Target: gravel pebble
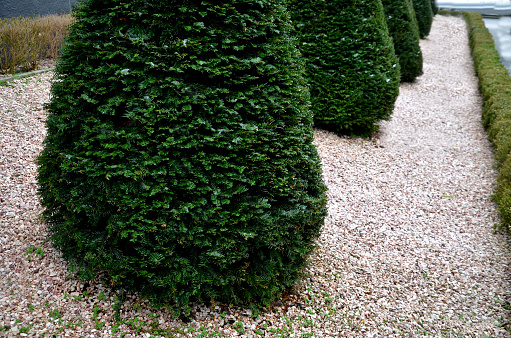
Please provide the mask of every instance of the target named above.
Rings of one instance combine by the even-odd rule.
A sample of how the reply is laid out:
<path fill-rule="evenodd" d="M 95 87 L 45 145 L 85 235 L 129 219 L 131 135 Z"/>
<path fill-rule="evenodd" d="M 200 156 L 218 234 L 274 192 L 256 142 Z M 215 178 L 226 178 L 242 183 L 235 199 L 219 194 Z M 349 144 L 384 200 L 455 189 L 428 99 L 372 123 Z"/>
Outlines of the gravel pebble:
<path fill-rule="evenodd" d="M 328 186 L 329 215 L 303 279 L 269 310 L 256 316 L 246 309 L 230 308 L 222 304 L 194 304 L 189 320 L 174 319 L 167 310 L 152 308 L 146 300 L 130 294 L 120 312 L 122 323 L 114 319 L 115 295 L 103 284 L 101 277 L 91 282 L 82 282 L 75 278 L 59 255 L 46 240 L 46 227 L 37 220 L 41 210 L 36 194 L 36 166 L 33 161 L 41 150 L 45 133 L 43 104 L 48 101 L 51 73 L 13 81 L 11 87 L 0 87 L 0 336 L 115 337 L 125 332 L 125 337 L 187 337 L 223 335 L 229 337 L 379 337 L 431 335 L 435 336 L 510 337 L 510 265 L 509 234 L 498 229 L 498 215 L 491 197 L 497 175 L 493 167 L 492 148 L 480 123 L 481 101 L 469 49 L 466 26 L 461 18 L 436 15 L 430 36 L 421 42 L 424 59 L 424 74 L 415 83 L 402 85 L 392 120 L 382 122 L 380 132 L 370 139 L 343 138 L 322 130 L 315 130 L 315 143 L 323 163 L 324 179 Z"/>

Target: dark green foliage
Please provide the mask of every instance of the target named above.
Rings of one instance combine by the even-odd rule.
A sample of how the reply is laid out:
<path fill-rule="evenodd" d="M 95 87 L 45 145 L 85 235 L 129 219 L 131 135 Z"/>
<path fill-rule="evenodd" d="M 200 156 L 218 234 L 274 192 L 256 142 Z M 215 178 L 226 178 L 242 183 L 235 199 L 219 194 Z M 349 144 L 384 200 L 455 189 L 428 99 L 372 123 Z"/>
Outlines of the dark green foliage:
<path fill-rule="evenodd" d="M 500 57 L 495 47 L 492 36 L 484 24 L 481 14 L 477 13 L 463 13 L 469 29 L 469 39 L 475 68 L 479 81 L 479 88 L 484 101 L 482 121 L 494 146 L 495 159 L 498 170 L 497 184 L 495 190 L 494 199 L 498 206 L 502 224 L 511 231 L 511 111 L 511 79 L 509 73 L 500 61 Z"/>
<path fill-rule="evenodd" d="M 417 19 L 420 37 L 422 39 L 426 38 L 429 34 L 431 29 L 433 18 L 433 14 L 431 4 L 431 0 L 412 0 L 413 5 Z"/>
<path fill-rule="evenodd" d="M 399 88 L 399 65 L 384 16 L 381 0 L 338 0 L 334 1 L 314 0 L 291 0 L 288 7 L 301 40 L 300 48 L 307 61 L 307 73 L 311 89 L 311 98 L 315 125 L 340 133 L 367 135 L 378 129 L 377 122 L 390 117 Z"/>
<path fill-rule="evenodd" d="M 196 1 L 144 0 L 87 0 L 74 11 L 77 21 L 72 27 L 56 70 L 56 81 L 53 85 L 44 148 L 39 160 L 39 192 L 53 243 L 86 277 L 93 277 L 98 270 L 106 272 L 114 285 L 131 290 L 139 290 L 156 304 L 169 302 L 185 310 L 190 299 L 222 301 L 231 304 L 267 304 L 298 278 L 320 232 L 326 212 L 325 186 L 322 181 L 319 157 L 313 145 L 312 121 L 303 71 L 288 15 L 279 1 L 266 0 Z"/>
<path fill-rule="evenodd" d="M 422 54 L 419 43 L 420 40 L 418 26 L 411 0 L 384 0 L 382 1 L 390 33 L 394 43 L 395 52 L 399 60 L 401 75 L 401 81 L 406 82 L 413 81 L 416 77 L 421 75 L 423 71 L 423 61 Z"/>
<path fill-rule="evenodd" d="M 436 0 L 431 0 L 431 4 L 432 12 L 433 16 L 437 14 L 438 14 L 439 9 L 436 4 Z"/>

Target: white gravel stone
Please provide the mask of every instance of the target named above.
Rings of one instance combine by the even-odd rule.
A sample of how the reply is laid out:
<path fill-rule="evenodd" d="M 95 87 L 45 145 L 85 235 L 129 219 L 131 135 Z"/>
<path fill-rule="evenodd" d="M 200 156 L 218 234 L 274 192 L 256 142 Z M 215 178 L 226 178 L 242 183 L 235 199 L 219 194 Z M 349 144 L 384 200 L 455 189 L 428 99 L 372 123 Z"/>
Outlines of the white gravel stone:
<path fill-rule="evenodd" d="M 79 282 L 69 271 L 66 264 L 46 240 L 46 228 L 36 218 L 41 210 L 38 202 L 35 158 L 41 150 L 45 133 L 43 104 L 48 101 L 51 73 L 13 81 L 11 87 L 0 87 L 0 336 L 17 336 L 98 337 L 116 337 L 123 333 L 128 337 L 161 337 L 164 332 L 154 331 L 154 322 L 170 336 L 187 337 L 221 334 L 228 337 L 381 337 L 430 335 L 434 336 L 509 337 L 510 262 L 509 235 L 494 226 L 500 222 L 491 196 L 497 174 L 493 168 L 492 149 L 481 126 L 481 100 L 469 50 L 466 25 L 461 18 L 436 16 L 430 36 L 421 42 L 424 59 L 424 74 L 414 84 L 402 84 L 392 119 L 381 124 L 381 131 L 371 139 L 354 139 L 315 129 L 315 142 L 323 164 L 324 179 L 328 186 L 328 217 L 303 279 L 271 309 L 253 318 L 247 310 L 215 304 L 209 309 L 203 305 L 194 305 L 189 323 L 173 318 L 167 310 L 153 308 L 145 301 L 130 294 L 120 313 L 124 322 L 115 322 L 113 308 L 115 295 L 102 285 L 101 278 L 88 283 Z"/>

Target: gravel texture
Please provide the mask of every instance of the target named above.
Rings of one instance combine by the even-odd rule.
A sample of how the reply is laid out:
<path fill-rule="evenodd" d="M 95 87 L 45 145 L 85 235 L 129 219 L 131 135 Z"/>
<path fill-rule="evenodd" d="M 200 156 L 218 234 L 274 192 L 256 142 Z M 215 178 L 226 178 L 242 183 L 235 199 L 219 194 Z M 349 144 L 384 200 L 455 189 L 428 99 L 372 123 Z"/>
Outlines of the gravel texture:
<path fill-rule="evenodd" d="M 43 104 L 48 101 L 51 73 L 13 81 L 9 87 L 0 86 L 0 336 L 97 337 L 209 337 L 219 336 L 232 337 L 363 337 L 420 336 L 509 337 L 510 321 L 510 264 L 509 235 L 498 228 L 498 216 L 491 195 L 495 180 L 491 146 L 480 123 L 481 103 L 469 50 L 465 23 L 461 18 L 436 16 L 430 36 L 421 42 L 425 62 L 424 75 L 412 84 L 402 84 L 392 119 L 382 123 L 380 132 L 371 139 L 352 139 L 321 130 L 315 130 L 315 141 L 323 163 L 324 177 L 328 186 L 329 212 L 317 250 L 311 259 L 304 278 L 271 309 L 256 316 L 246 309 L 230 308 L 222 304 L 194 305 L 190 319 L 173 319 L 167 310 L 152 308 L 147 301 L 130 294 L 121 311 L 121 320 L 115 320 L 112 307 L 115 295 L 99 279 L 85 284 L 73 277 L 66 264 L 46 240 L 46 227 L 37 220 L 40 209 L 37 198 L 34 159 L 40 151 L 45 132 Z"/>

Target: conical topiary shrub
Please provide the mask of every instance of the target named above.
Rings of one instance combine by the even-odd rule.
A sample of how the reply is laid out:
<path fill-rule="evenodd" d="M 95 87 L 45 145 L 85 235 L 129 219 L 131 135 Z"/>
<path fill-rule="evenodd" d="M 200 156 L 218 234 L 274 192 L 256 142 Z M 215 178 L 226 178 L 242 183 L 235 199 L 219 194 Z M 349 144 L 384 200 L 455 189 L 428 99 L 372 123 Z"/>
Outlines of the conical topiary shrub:
<path fill-rule="evenodd" d="M 331 1 L 315 0 L 290 0 L 288 7 L 301 40 L 300 48 L 307 61 L 307 75 L 311 89 L 311 99 L 315 125 L 340 133 L 367 135 L 378 129 L 378 121 L 388 118 L 392 112 L 399 87 L 399 66 L 384 16 L 381 0 L 335 0 Z"/>
<path fill-rule="evenodd" d="M 53 85 L 44 148 L 39 158 L 39 193 L 53 243 L 84 277 L 92 277 L 96 271 L 103 270 L 115 286 L 140 291 L 155 303 L 170 302 L 185 310 L 190 299 L 222 301 L 231 304 L 245 304 L 254 300 L 266 305 L 297 279 L 318 236 L 326 214 L 326 200 L 319 159 L 314 146 L 307 87 L 288 15 L 281 3 L 269 0 L 195 1 L 143 0 L 87 0 L 75 9 L 76 22 L 72 27 L 56 69 L 56 81 Z"/>
<path fill-rule="evenodd" d="M 388 27 L 394 43 L 395 52 L 399 60 L 402 82 L 412 82 L 416 77 L 421 75 L 423 71 L 423 60 L 419 42 L 420 40 L 418 26 L 416 19 L 415 14 L 411 0 L 382 0 L 383 6 L 385 11 Z"/>
<path fill-rule="evenodd" d="M 432 26 L 433 14 L 431 6 L 431 0 L 412 0 L 413 6 L 415 11 L 416 17 L 418 23 L 420 38 L 423 39 L 429 35 Z"/>
<path fill-rule="evenodd" d="M 438 14 L 439 9 L 436 3 L 436 0 L 431 0 L 431 5 L 433 16 L 437 14 Z"/>

